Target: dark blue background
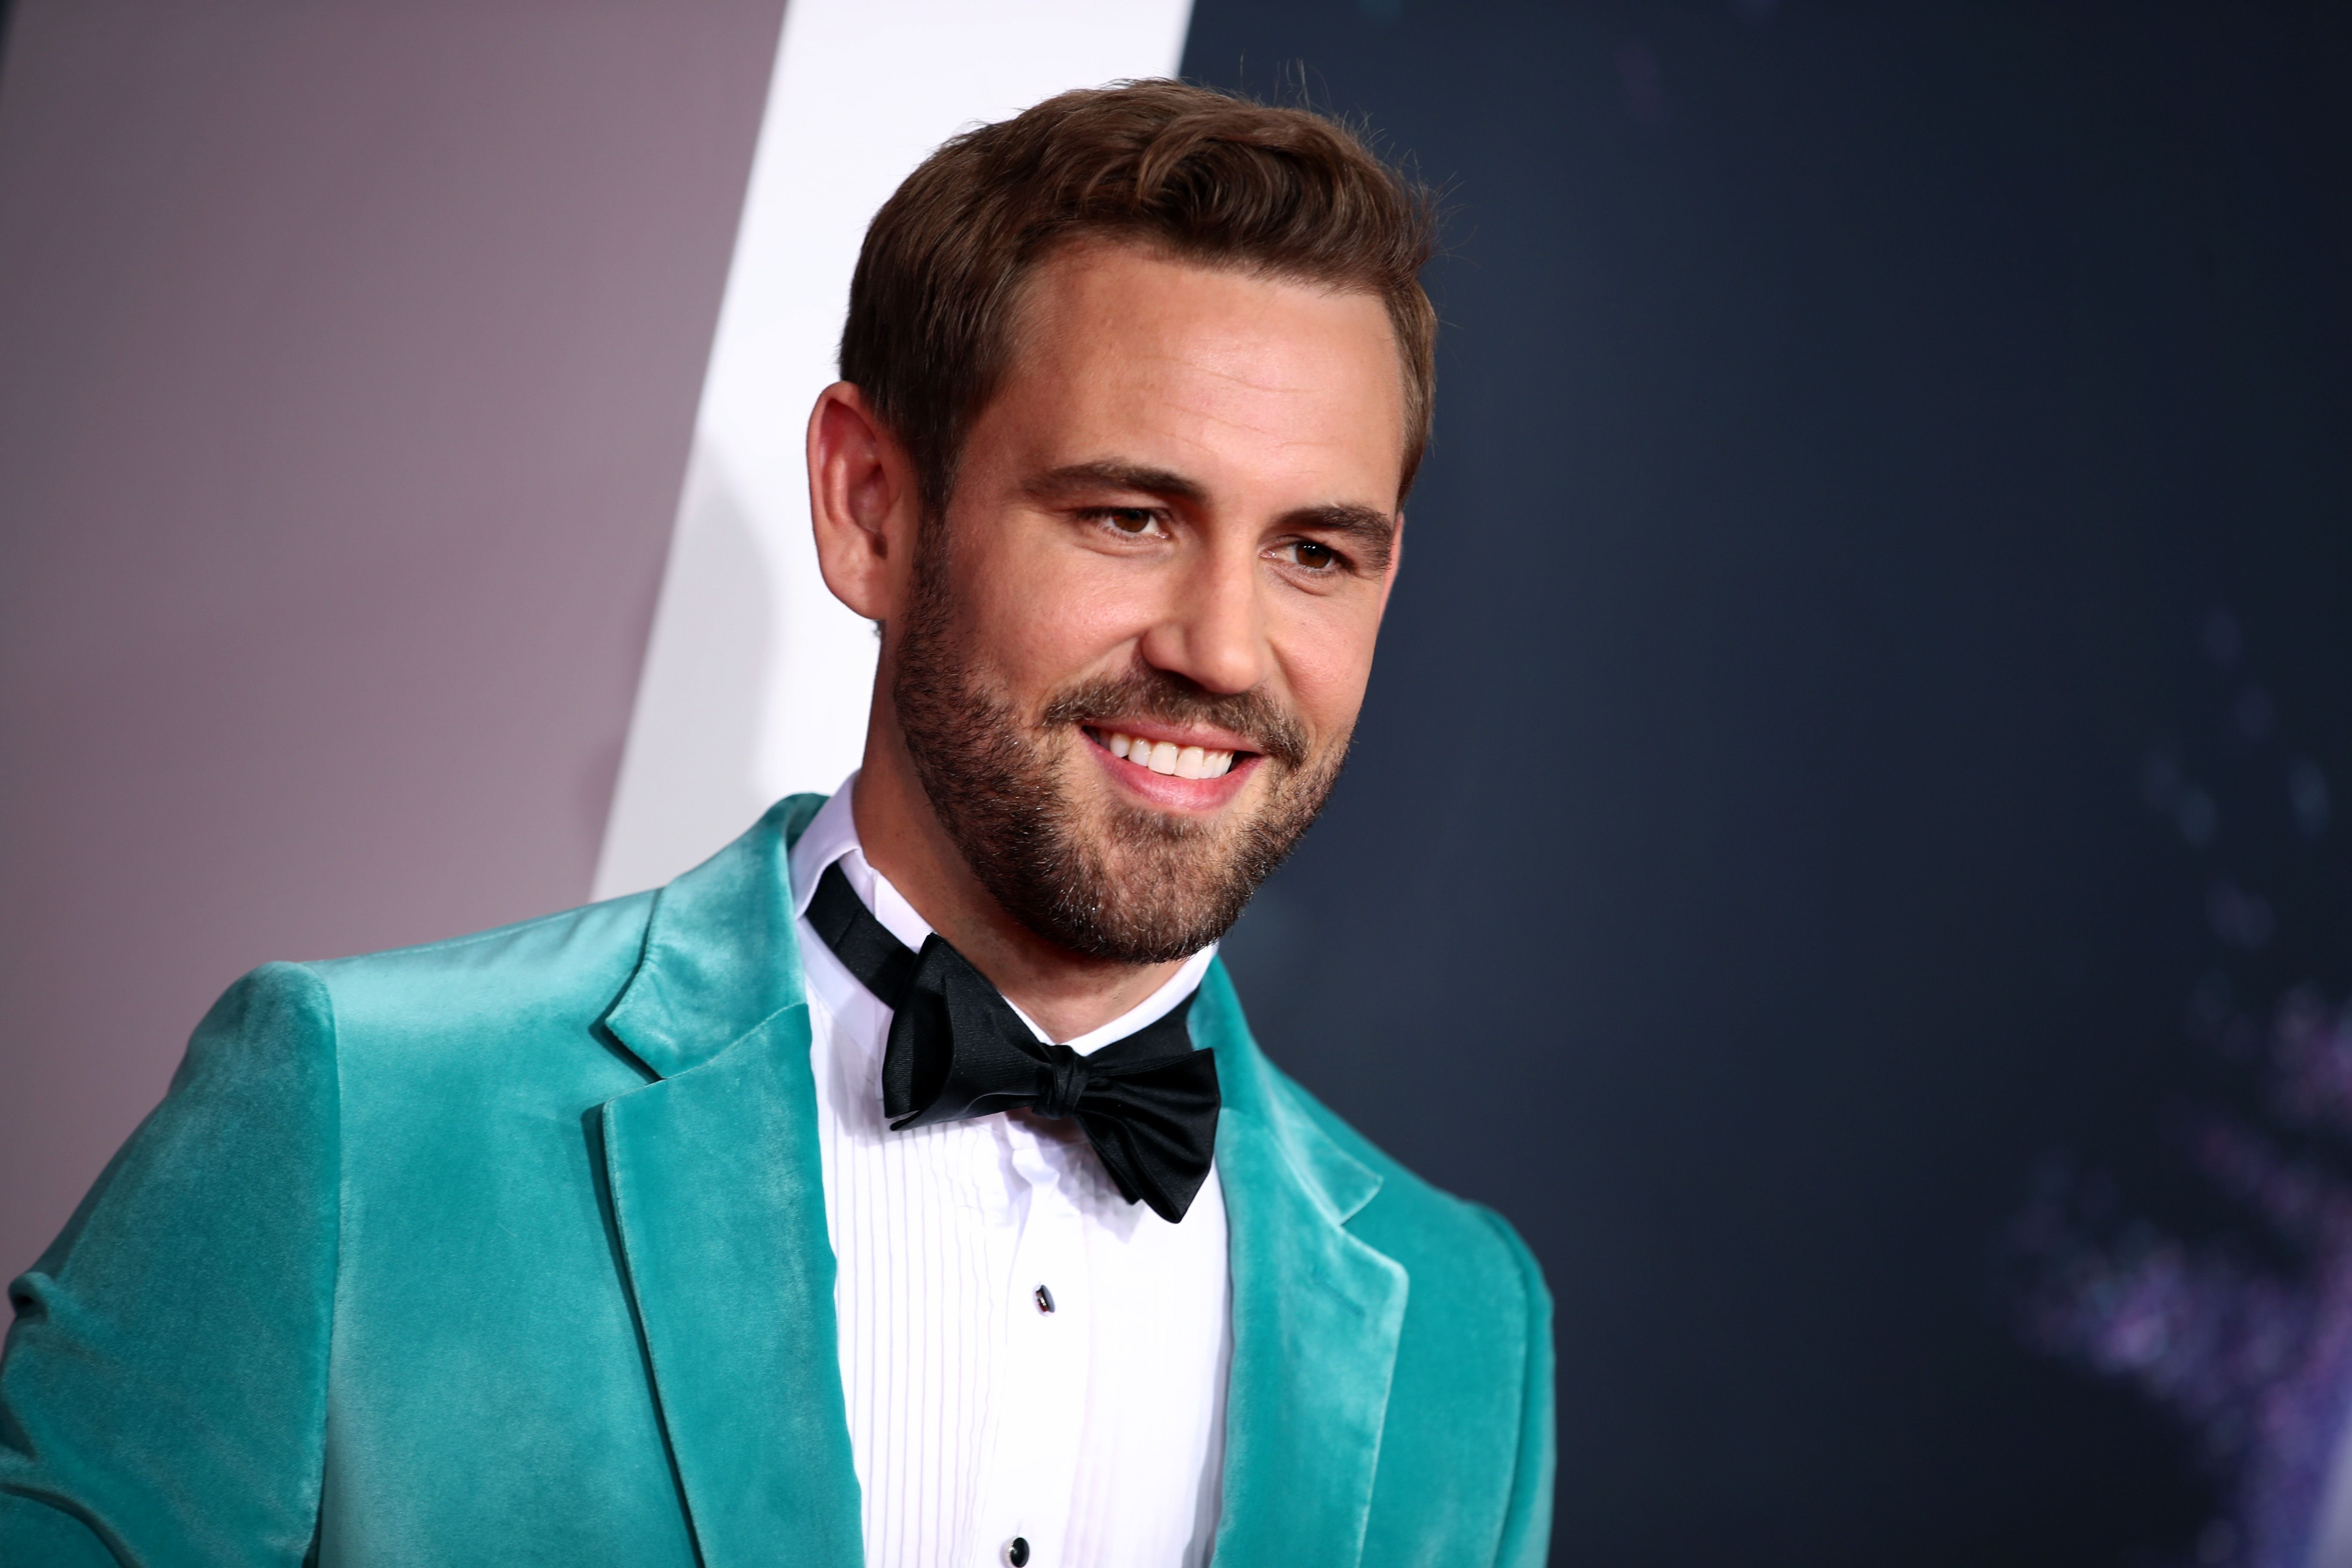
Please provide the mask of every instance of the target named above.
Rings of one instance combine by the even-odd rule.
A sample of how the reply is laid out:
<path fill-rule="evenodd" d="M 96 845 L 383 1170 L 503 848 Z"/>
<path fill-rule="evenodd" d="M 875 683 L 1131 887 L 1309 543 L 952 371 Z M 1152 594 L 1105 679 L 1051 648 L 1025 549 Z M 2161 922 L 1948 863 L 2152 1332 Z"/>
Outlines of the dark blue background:
<path fill-rule="evenodd" d="M 1417 1170 L 1508 1213 L 1541 1255 L 1559 1303 L 1561 1466 L 1556 1561 L 1615 1564 L 2106 1563 L 2187 1561 L 2221 1489 L 2190 1438 L 2129 1393 L 2028 1351 L 2015 1328 L 2001 1239 L 2053 1152 L 2192 1229 L 2240 1223 L 2188 1170 L 2166 1118 L 2179 1104 L 2246 1095 L 2245 1076 L 2183 1026 L 2200 975 L 2258 999 L 2299 980 L 2352 984 L 2352 17 L 2341 5 L 1423 5 L 1420 0 L 1198 0 L 1187 74 L 1359 116 L 1449 194 L 1451 249 L 1429 274 L 1444 319 L 1437 434 L 1354 763 L 1327 818 L 1247 914 L 1227 949 L 1261 1036 L 1292 1071 Z M 2208 782 L 2220 818 L 2200 847 L 2148 803 L 2142 773 L 2165 755 Z M 2220 878 L 2269 900 L 2277 933 L 2259 949 L 2225 947 L 2202 912 Z M 2295 831 L 2284 778 L 2314 760 L 2335 785 L 2336 822 L 2315 838 Z"/>

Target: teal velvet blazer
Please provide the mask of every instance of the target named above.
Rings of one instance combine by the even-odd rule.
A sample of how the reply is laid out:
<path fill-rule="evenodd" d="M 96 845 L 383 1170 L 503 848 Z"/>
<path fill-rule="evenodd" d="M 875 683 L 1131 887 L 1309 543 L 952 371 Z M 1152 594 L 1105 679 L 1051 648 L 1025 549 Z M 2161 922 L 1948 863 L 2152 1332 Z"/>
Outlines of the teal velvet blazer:
<path fill-rule="evenodd" d="M 268 965 L 234 985 L 198 1027 L 166 1098 L 115 1158 L 56 1243 L 10 1290 L 16 1315 L 0 1366 L 0 1563 L 16 1568 L 89 1564 L 615 1565 L 860 1564 L 858 1492 L 845 1423 L 786 848 L 819 802 L 794 796 L 727 849 L 664 889 L 446 943 L 333 963 Z M 1529 1253 L 1501 1218 L 1434 1190 L 1371 1146 L 1270 1065 L 1250 1037 L 1227 975 L 1213 967 L 1190 1017 L 1197 1045 L 1216 1049 L 1225 1103 L 1216 1150 L 1229 1217 L 1234 1339 L 1218 1565 L 1538 1564 L 1547 1553 L 1554 1450 L 1549 1297 Z"/>

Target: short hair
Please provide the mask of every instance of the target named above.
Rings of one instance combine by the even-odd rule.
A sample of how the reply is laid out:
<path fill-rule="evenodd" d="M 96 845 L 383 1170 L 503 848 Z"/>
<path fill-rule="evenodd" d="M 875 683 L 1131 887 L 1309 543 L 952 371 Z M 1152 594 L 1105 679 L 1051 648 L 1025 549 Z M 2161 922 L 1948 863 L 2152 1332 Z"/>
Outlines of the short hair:
<path fill-rule="evenodd" d="M 1096 238 L 1142 245 L 1182 260 L 1371 294 L 1383 301 L 1401 351 L 1406 437 L 1399 499 L 1409 489 L 1430 438 L 1436 315 L 1417 275 L 1435 248 L 1435 205 L 1427 189 L 1377 156 L 1352 129 L 1308 110 L 1266 106 L 1174 79 L 1147 79 L 1063 93 L 1005 121 L 971 129 L 945 142 L 904 181 L 869 225 L 853 279 L 838 366 L 910 456 L 927 515 L 944 513 L 965 436 L 1002 383 L 1024 281 L 1042 261 L 1069 243 Z"/>

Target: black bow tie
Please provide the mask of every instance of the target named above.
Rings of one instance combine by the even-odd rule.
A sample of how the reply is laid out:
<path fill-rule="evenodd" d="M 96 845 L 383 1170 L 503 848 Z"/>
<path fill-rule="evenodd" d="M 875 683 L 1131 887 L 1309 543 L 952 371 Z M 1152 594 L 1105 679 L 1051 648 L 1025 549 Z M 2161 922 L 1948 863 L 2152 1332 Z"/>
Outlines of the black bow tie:
<path fill-rule="evenodd" d="M 1208 1175 L 1221 1098 L 1212 1051 L 1193 1049 L 1185 1023 L 1190 996 L 1151 1025 L 1087 1055 L 1039 1040 L 991 983 L 936 932 L 913 952 L 888 931 L 857 898 L 836 862 L 826 868 L 806 912 L 812 927 L 856 978 L 893 1011 L 883 1067 L 884 1105 L 895 1131 L 1027 1107 L 1046 1117 L 1075 1119 L 1128 1202 L 1143 1201 L 1169 1222 L 1180 1221 Z"/>

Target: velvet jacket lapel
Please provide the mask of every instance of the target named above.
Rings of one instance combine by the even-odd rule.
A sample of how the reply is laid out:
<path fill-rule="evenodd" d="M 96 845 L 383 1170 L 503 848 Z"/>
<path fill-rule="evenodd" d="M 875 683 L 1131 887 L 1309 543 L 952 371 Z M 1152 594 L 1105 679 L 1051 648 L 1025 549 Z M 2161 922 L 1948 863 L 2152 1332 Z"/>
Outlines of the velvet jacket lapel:
<path fill-rule="evenodd" d="M 1382 1178 L 1340 1147 L 1295 1107 L 1250 1036 L 1230 979 L 1221 963 L 1211 965 L 1191 1016 L 1196 1046 L 1216 1049 L 1223 1100 L 1216 1154 L 1228 1215 L 1234 1346 L 1228 1388 L 1222 1518 L 1214 1554 L 1216 1568 L 1269 1568 L 1297 1564 L 1356 1564 L 1360 1558 L 1409 1284 L 1404 1267 L 1349 1233 L 1346 1224 L 1377 1194 Z"/>
<path fill-rule="evenodd" d="M 739 1568 L 775 1561 L 851 1568 L 862 1563 L 858 1494 L 844 1410 L 802 977 L 792 914 L 787 848 L 823 801 L 805 795 L 782 802 L 740 840 L 658 894 L 639 966 L 604 1025 L 657 1080 L 605 1103 L 600 1118 L 614 1212 L 675 1464 L 705 1568 Z M 1355 1563 L 1360 1561 L 1408 1287 L 1405 1268 L 1347 1231 L 1382 1181 L 1296 1109 L 1251 1037 L 1223 964 L 1211 965 L 1190 1018 L 1196 1045 L 1216 1048 L 1223 1102 L 1216 1149 L 1228 1216 L 1234 1321 L 1218 1568 Z"/>
<path fill-rule="evenodd" d="M 741 1568 L 774 1563 L 857 1568 L 862 1562 L 858 1497 L 840 1384 L 832 1254 L 825 1227 L 806 1013 L 788 886 L 787 847 L 821 801 L 798 795 L 772 810 L 750 833 L 657 894 L 639 968 L 604 1022 L 658 1080 L 606 1102 L 601 1115 L 604 1163 L 617 1230 L 674 1463 L 704 1568 Z"/>

